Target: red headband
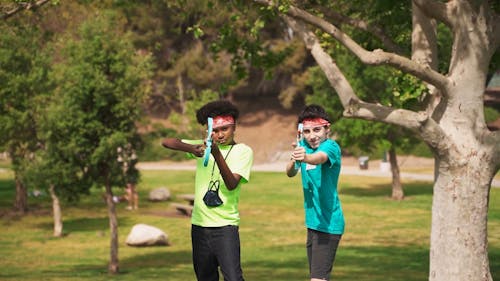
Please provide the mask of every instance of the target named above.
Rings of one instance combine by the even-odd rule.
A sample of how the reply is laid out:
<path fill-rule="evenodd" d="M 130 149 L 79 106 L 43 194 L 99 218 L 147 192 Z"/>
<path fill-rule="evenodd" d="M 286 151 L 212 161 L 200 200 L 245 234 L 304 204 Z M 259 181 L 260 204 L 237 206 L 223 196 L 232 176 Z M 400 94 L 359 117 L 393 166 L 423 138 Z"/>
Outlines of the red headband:
<path fill-rule="evenodd" d="M 235 124 L 235 121 L 233 117 L 229 115 L 230 116 L 219 116 L 213 117 L 213 129 L 228 125 L 232 125 Z"/>
<path fill-rule="evenodd" d="M 326 120 L 318 117 L 319 118 L 308 118 L 303 120 L 302 122 L 304 127 L 313 127 L 326 126 L 331 124 Z"/>

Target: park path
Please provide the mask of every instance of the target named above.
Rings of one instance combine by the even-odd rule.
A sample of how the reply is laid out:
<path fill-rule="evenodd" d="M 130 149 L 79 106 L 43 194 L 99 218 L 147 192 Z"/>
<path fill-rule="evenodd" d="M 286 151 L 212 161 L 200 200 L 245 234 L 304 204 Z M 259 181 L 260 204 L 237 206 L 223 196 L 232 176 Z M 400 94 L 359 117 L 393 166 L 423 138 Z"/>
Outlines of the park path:
<path fill-rule="evenodd" d="M 391 171 L 383 171 L 374 165 L 368 169 L 364 170 L 360 169 L 358 166 L 352 165 L 342 165 L 341 171 L 341 175 L 351 175 L 375 177 L 391 178 L 392 176 Z M 194 162 L 169 163 L 153 162 L 142 162 L 138 164 L 138 168 L 144 170 L 195 170 L 195 166 Z M 252 171 L 284 172 L 285 170 L 286 162 L 280 161 L 269 163 L 258 163 L 253 165 Z M 401 179 L 427 181 L 432 182 L 434 177 L 433 173 L 423 172 L 419 173 L 401 172 Z M 494 179 L 491 186 L 495 188 L 500 188 L 500 180 Z"/>
<path fill-rule="evenodd" d="M 194 162 L 167 163 L 159 162 L 138 162 L 138 168 L 144 170 L 194 170 L 195 166 Z M 391 178 L 392 176 L 391 171 L 383 171 L 378 168 L 370 168 L 362 171 L 358 166 L 350 165 L 343 165 L 341 171 L 341 175 L 351 175 L 375 177 Z M 254 164 L 251 170 L 256 171 L 283 172 L 287 162 L 280 161 L 276 161 L 278 162 Z M 429 173 L 417 173 L 401 172 L 401 179 L 417 180 L 433 182 L 433 174 Z M 491 186 L 495 188 L 500 188 L 500 180 L 494 179 Z M 0 172 L 5 172 L 6 170 L 0 167 Z"/>

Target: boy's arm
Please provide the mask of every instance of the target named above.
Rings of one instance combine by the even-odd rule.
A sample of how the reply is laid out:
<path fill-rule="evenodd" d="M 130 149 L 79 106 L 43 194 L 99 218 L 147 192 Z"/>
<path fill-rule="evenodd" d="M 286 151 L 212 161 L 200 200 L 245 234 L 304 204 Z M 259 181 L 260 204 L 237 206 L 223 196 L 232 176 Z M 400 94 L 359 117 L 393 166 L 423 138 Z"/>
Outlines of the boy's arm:
<path fill-rule="evenodd" d="M 204 146 L 200 144 L 195 145 L 189 144 L 183 142 L 179 139 L 175 138 L 167 138 L 162 141 L 162 146 L 163 146 L 170 149 L 182 151 L 186 152 L 191 153 L 198 157 L 202 157 L 204 153 Z"/>
<path fill-rule="evenodd" d="M 328 161 L 328 157 L 326 153 L 322 151 L 319 151 L 312 154 L 305 154 L 303 159 L 302 161 L 309 164 L 313 165 L 317 165 L 322 164 Z"/>
<path fill-rule="evenodd" d="M 326 153 L 322 151 L 320 151 L 310 154 L 306 154 L 304 147 L 296 146 L 293 152 L 291 159 L 288 163 L 286 168 L 286 172 L 289 177 L 292 177 L 296 175 L 298 170 L 294 166 L 295 161 L 300 161 L 308 164 L 315 165 L 322 164 L 328 161 L 328 157 Z"/>
<path fill-rule="evenodd" d="M 239 174 L 232 173 L 232 172 L 228 166 L 222 154 L 217 145 L 213 145 L 212 148 L 212 154 L 216 162 L 220 172 L 225 184 L 228 189 L 229 190 L 233 190 L 237 187 L 241 177 Z"/>
<path fill-rule="evenodd" d="M 293 159 L 289 159 L 291 160 L 287 163 L 286 169 L 286 173 L 288 177 L 293 177 L 298 173 L 298 169 L 295 168 L 295 162 L 297 162 Z"/>

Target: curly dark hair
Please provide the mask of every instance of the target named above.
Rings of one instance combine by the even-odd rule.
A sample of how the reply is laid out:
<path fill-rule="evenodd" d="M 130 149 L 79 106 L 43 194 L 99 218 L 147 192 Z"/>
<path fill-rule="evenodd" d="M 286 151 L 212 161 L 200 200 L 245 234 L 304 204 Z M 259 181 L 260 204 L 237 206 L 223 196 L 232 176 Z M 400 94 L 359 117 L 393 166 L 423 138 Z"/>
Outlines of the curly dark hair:
<path fill-rule="evenodd" d="M 230 102 L 226 100 L 219 100 L 217 101 L 209 102 L 197 110 L 196 115 L 197 120 L 199 124 L 203 125 L 207 124 L 208 117 L 225 116 L 232 116 L 236 122 L 239 116 L 239 111 L 237 107 Z"/>
<path fill-rule="evenodd" d="M 305 107 L 298 117 L 298 123 L 302 123 L 304 119 L 314 118 L 318 118 L 318 117 L 326 120 L 331 123 L 330 118 L 322 106 L 314 104 Z"/>

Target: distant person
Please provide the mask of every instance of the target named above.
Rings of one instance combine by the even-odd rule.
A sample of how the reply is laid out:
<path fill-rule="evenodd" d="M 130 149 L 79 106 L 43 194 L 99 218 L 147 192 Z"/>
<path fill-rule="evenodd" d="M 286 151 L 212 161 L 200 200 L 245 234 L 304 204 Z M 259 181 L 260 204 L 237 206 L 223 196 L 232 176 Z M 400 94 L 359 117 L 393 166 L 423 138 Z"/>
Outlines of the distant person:
<path fill-rule="evenodd" d="M 138 209 L 138 205 L 139 197 L 136 188 L 136 184 L 133 182 L 128 182 L 126 185 L 126 192 L 124 196 L 123 197 L 128 203 L 127 207 L 125 208 L 128 210 L 136 210 Z"/>
<path fill-rule="evenodd" d="M 117 151 L 119 156 L 118 158 L 118 162 L 122 163 L 122 167 L 126 186 L 125 190 L 125 194 L 119 197 L 114 196 L 113 200 L 117 203 L 123 201 L 128 201 L 127 210 L 138 210 L 139 198 L 138 193 L 136 187 L 140 177 L 139 171 L 136 166 L 138 162 L 138 158 L 135 151 L 129 143 L 123 148 L 119 147 Z"/>
<path fill-rule="evenodd" d="M 330 128 L 330 119 L 322 107 L 317 105 L 309 105 L 298 115 L 298 122 L 303 124 L 303 139 L 296 143 L 291 144 L 294 148 L 292 152 L 290 161 L 287 163 L 286 170 L 288 177 L 294 177 L 300 169 L 301 173 L 304 198 L 305 220 L 307 231 L 307 239 L 306 246 L 309 265 L 310 280 L 330 280 L 331 274 L 336 253 L 341 237 L 344 232 L 344 218 L 337 190 L 338 181 L 341 165 L 341 151 L 339 145 L 329 138 Z"/>
<path fill-rule="evenodd" d="M 162 141 L 163 146 L 170 149 L 188 152 L 191 157 L 197 157 L 197 162 L 195 184 L 195 197 L 191 220 L 192 224 L 191 230 L 193 263 L 196 276 L 198 281 L 219 281 L 219 266 L 225 281 L 239 281 L 244 280 L 240 261 L 239 214 L 238 205 L 242 184 L 247 183 L 250 177 L 250 171 L 253 161 L 253 150 L 245 144 L 235 142 L 234 137 L 239 110 L 230 102 L 222 100 L 208 103 L 196 112 L 197 122 L 206 126 L 208 117 L 213 118 L 213 127 L 211 153 L 208 165 L 204 166 L 204 157 L 205 146 L 203 140 L 180 140 L 176 138 L 167 138 Z M 210 189 L 212 194 L 221 200 L 203 200 L 207 198 Z"/>

